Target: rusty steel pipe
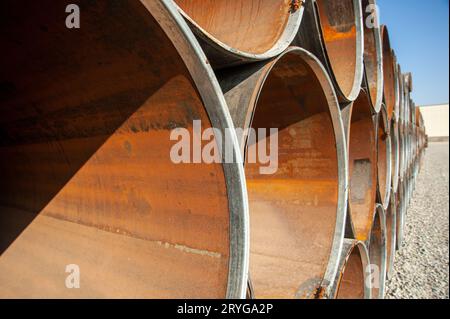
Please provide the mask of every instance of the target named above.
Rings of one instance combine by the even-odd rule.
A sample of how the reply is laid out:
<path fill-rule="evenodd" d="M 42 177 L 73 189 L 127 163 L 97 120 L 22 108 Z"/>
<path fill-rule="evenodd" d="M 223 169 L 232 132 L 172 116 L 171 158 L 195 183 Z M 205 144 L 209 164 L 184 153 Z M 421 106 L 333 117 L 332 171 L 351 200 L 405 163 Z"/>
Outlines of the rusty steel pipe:
<path fill-rule="evenodd" d="M 338 97 L 341 102 L 349 102 L 353 101 L 358 97 L 363 78 L 364 68 L 363 64 L 364 46 L 364 35 L 361 4 L 360 0 L 345 0 L 341 1 L 327 0 L 312 0 L 304 2 L 305 10 L 302 25 L 294 41 L 295 45 L 301 46 L 316 55 L 326 67 L 334 82 Z"/>
<path fill-rule="evenodd" d="M 335 277 L 344 231 L 347 199 L 347 163 L 344 132 L 337 100 L 330 80 L 321 64 L 314 56 L 303 49 L 292 47 L 279 57 L 270 61 L 222 71 L 218 76 L 236 128 L 249 129 L 278 128 L 279 151 L 278 168 L 272 175 L 262 175 L 259 170 L 262 165 L 249 162 L 248 158 L 250 151 L 264 144 L 271 137 L 266 135 L 253 140 L 242 134 L 241 145 L 246 160 L 245 165 L 250 209 L 251 231 L 250 273 L 256 298 L 316 298 L 327 294 L 328 286 Z"/>
<path fill-rule="evenodd" d="M 396 250 L 400 250 L 403 245 L 404 236 L 405 222 L 407 206 L 407 196 L 406 189 L 407 191 L 406 182 L 406 178 L 400 185 L 399 189 L 397 205 L 397 231 L 396 238 L 397 236 L 396 245 Z"/>
<path fill-rule="evenodd" d="M 339 270 L 338 279 L 334 287 L 333 294 L 334 298 L 339 299 L 372 299 L 372 289 L 370 280 L 366 280 L 367 270 L 370 264 L 368 251 L 366 245 L 362 242 L 345 238 L 342 249 L 343 251 L 339 265 Z"/>
<path fill-rule="evenodd" d="M 390 123 L 391 148 L 391 167 L 392 167 L 391 171 L 392 175 L 391 176 L 392 186 L 394 193 L 397 191 L 398 187 L 400 171 L 400 146 L 399 129 L 398 127 L 400 122 L 396 120 L 396 116 L 394 115 Z"/>
<path fill-rule="evenodd" d="M 398 197 L 396 193 L 391 188 L 391 192 L 390 203 L 388 209 L 386 212 L 386 274 L 387 278 L 391 279 L 394 270 L 394 266 L 396 249 L 397 235 L 397 205 Z"/>
<path fill-rule="evenodd" d="M 349 213 L 355 238 L 359 240 L 364 241 L 368 239 L 372 227 L 373 217 L 373 213 L 375 209 L 377 190 L 377 165 L 376 132 L 369 95 L 362 89 L 359 96 L 347 109 L 342 112 L 347 134 L 349 169 Z"/>
<path fill-rule="evenodd" d="M 377 299 L 384 299 L 385 292 L 386 274 L 387 249 L 386 240 L 387 231 L 385 209 L 378 203 L 373 216 L 373 225 L 368 242 L 369 258 L 372 269 L 371 268 L 371 273 L 374 277 L 375 282 L 372 287 L 372 298 Z"/>
<path fill-rule="evenodd" d="M 383 85 L 384 81 L 383 70 L 383 59 L 381 37 L 380 27 L 376 24 L 372 26 L 368 24 L 368 20 L 372 18 L 373 19 L 378 20 L 378 12 L 372 12 L 367 9 L 371 6 L 376 7 L 376 0 L 362 0 L 363 21 L 364 31 L 364 60 L 365 78 L 366 86 L 368 90 L 373 110 L 376 113 L 380 112 L 383 101 Z M 375 17 L 371 15 L 375 13 Z"/>
<path fill-rule="evenodd" d="M 248 261 L 248 212 L 243 167 L 239 164 L 217 164 L 175 165 L 170 158 L 172 129 L 183 126 L 192 134 L 192 120 L 202 120 L 204 127 L 234 128 L 218 84 L 198 43 L 171 1 L 77 1 L 82 9 L 82 27 L 74 31 L 64 25 L 66 2 L 43 1 L 27 3 L 27 11 L 15 1 L 2 2 L 0 11 L 11 19 L 2 21 L 9 34 L 2 33 L 3 51 L 1 83 L 7 86 L 2 92 L 2 116 L 0 122 L 0 231 L 1 245 L 0 268 L 0 297 L 61 298 L 244 298 L 246 293 Z M 66 289 L 64 282 L 67 264 L 78 264 L 83 282 L 80 289 Z M 240 156 L 237 138 L 232 135 L 233 155 Z"/>
<path fill-rule="evenodd" d="M 394 50 L 392 50 L 392 55 L 394 66 L 393 64 L 394 74 L 394 88 L 395 100 L 394 109 L 392 113 L 391 118 L 398 122 L 399 121 L 400 113 L 400 107 L 401 99 L 400 95 L 401 93 L 401 89 L 399 81 L 401 76 L 398 72 L 398 68 L 399 66 L 397 62 L 398 61 Z"/>
<path fill-rule="evenodd" d="M 379 200 L 382 205 L 384 209 L 387 209 L 389 202 L 391 182 L 392 173 L 391 172 L 392 167 L 391 162 L 391 138 L 389 128 L 390 130 L 389 122 L 387 114 L 387 108 L 383 105 L 381 110 L 377 118 L 377 159 L 378 157 L 377 166 L 378 194 Z"/>
<path fill-rule="evenodd" d="M 390 121 L 395 110 L 396 98 L 396 83 L 395 70 L 396 66 L 394 56 L 391 47 L 389 35 L 387 27 L 383 25 L 381 26 L 381 30 L 383 53 L 383 64 L 384 86 L 384 103 L 385 103 L 388 121 Z"/>
<path fill-rule="evenodd" d="M 303 12 L 303 6 L 301 2 L 295 7 L 291 0 L 229 0 L 225 1 L 209 0 L 174 0 L 180 12 L 186 19 L 203 48 L 213 68 L 222 68 L 228 66 L 263 60 L 274 57 L 284 51 L 292 41 L 299 28 Z"/>

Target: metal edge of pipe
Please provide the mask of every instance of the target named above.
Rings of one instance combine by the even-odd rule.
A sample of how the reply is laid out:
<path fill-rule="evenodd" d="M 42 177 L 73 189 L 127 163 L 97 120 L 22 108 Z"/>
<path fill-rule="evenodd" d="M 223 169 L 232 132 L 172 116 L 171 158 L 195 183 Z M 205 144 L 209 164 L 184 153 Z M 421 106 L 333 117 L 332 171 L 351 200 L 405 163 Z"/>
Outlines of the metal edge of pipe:
<path fill-rule="evenodd" d="M 392 115 L 391 113 L 391 117 L 395 117 L 396 121 L 398 121 L 400 110 L 400 90 L 399 79 L 397 57 L 394 50 L 392 50 L 393 61 L 394 65 L 393 67 L 394 71 L 394 84 L 395 82 L 394 88 L 395 100 L 394 111 Z"/>
<path fill-rule="evenodd" d="M 387 257 L 386 234 L 387 234 L 386 217 L 386 212 L 384 208 L 381 204 L 377 204 L 375 209 L 374 216 L 374 221 L 371 225 L 375 225 L 375 221 L 378 217 L 380 223 L 381 235 L 381 241 L 380 245 L 381 251 L 380 253 L 381 269 L 379 269 L 379 296 L 374 296 L 372 292 L 372 298 L 377 299 L 384 299 L 385 295 L 386 278 L 387 264 L 386 265 Z M 371 250 L 370 244 L 372 237 L 372 231 L 369 238 L 366 242 L 366 247 L 368 247 L 369 253 L 369 259 L 370 257 L 370 248 Z"/>
<path fill-rule="evenodd" d="M 402 184 L 400 200 L 399 206 L 399 210 L 397 212 L 397 225 L 397 238 L 396 245 L 398 251 L 402 248 L 404 241 L 405 220 L 406 216 L 407 197 L 406 190 L 407 192 L 406 181 Z"/>
<path fill-rule="evenodd" d="M 211 67 L 207 64 L 207 59 L 195 37 L 179 13 L 171 0 L 154 1 L 150 0 L 140 0 L 143 4 L 155 18 L 174 45 L 187 67 L 203 100 L 207 112 L 213 125 L 222 129 L 229 128 L 234 132 L 234 127 L 218 82 Z M 227 291 L 226 297 L 232 299 L 242 299 L 246 297 L 249 256 L 249 214 L 247 193 L 243 166 L 238 163 L 224 166 L 224 174 L 226 179 L 230 216 L 230 255 Z M 236 135 L 232 133 L 233 150 L 235 158 L 241 158 L 239 146 Z"/>
<path fill-rule="evenodd" d="M 391 245 L 390 250 L 390 254 L 387 258 L 388 262 L 386 266 L 387 267 L 386 272 L 386 279 L 392 279 L 394 269 L 396 252 L 397 238 L 397 196 L 393 189 L 391 189 L 391 195 L 390 204 L 389 208 L 387 212 L 391 215 L 392 220 L 391 225 L 391 230 L 390 234 L 385 234 L 390 237 L 390 243 Z M 387 213 L 386 216 L 387 219 Z"/>
<path fill-rule="evenodd" d="M 267 51 L 261 54 L 256 54 L 239 50 L 224 43 L 210 34 L 200 26 L 188 15 L 172 0 L 169 0 L 187 22 L 198 39 L 204 51 L 213 65 L 219 60 L 224 61 L 218 64 L 218 68 L 222 68 L 230 66 L 254 62 L 266 60 L 277 56 L 287 49 L 294 39 L 300 27 L 304 10 L 304 1 L 314 1 L 312 0 L 302 0 L 302 4 L 296 12 L 290 14 L 286 25 L 282 35 L 275 45 Z"/>
<path fill-rule="evenodd" d="M 378 191 L 381 203 L 386 210 L 389 204 L 390 195 L 391 179 L 392 175 L 391 154 L 392 150 L 391 143 L 390 129 L 386 107 L 387 106 L 383 105 L 378 117 L 378 121 L 377 130 L 379 129 L 378 125 L 383 124 L 386 135 L 386 177 L 385 194 L 381 194 L 379 186 Z M 382 121 L 382 123 L 379 122 L 380 118 Z M 377 147 L 378 149 L 378 142 Z"/>
<path fill-rule="evenodd" d="M 373 112 L 376 114 L 380 112 L 382 106 L 383 100 L 384 71 L 383 68 L 383 52 L 381 35 L 379 23 L 378 24 L 379 14 L 377 8 L 376 0 L 364 0 L 370 5 L 374 5 L 376 9 L 376 25 L 370 29 L 374 30 L 375 47 L 376 51 L 377 61 L 377 89 L 376 98 L 374 102 L 370 93 L 369 95 L 371 104 Z M 364 68 L 363 83 L 362 85 L 364 89 L 370 92 L 370 86 L 368 81 L 366 64 L 364 60 Z M 364 13 L 369 13 L 368 10 L 364 11 L 363 5 L 363 1 L 361 3 L 361 7 L 363 11 L 363 22 L 364 24 L 367 18 Z M 364 33 L 364 37 L 366 36 Z"/>
<path fill-rule="evenodd" d="M 367 247 L 365 243 L 354 239 L 344 239 L 342 247 L 342 253 L 340 258 L 337 263 L 339 271 L 337 274 L 332 286 L 330 286 L 329 295 L 330 298 L 336 299 L 338 295 L 341 281 L 345 272 L 345 269 L 350 256 L 354 249 L 359 249 L 360 254 L 363 268 L 364 275 L 366 275 L 367 270 L 370 263 L 369 253 Z M 372 287 L 370 281 L 364 280 L 364 299 L 372 299 Z"/>
<path fill-rule="evenodd" d="M 395 113 L 391 123 L 390 131 L 391 141 L 391 156 L 394 155 L 394 162 L 391 161 L 391 177 L 393 192 L 396 193 L 398 189 L 399 179 L 400 164 L 399 135 L 398 129 L 399 123 L 396 119 Z"/>
<path fill-rule="evenodd" d="M 377 81 L 378 92 L 377 93 L 377 98 L 374 105 L 374 109 L 376 113 L 380 112 L 382 106 L 383 100 L 384 75 L 383 64 L 383 53 L 381 33 L 380 26 L 377 24 L 375 28 L 375 39 L 376 49 L 378 53 L 378 58 L 379 60 L 377 64 L 378 71 L 377 71 L 379 75 Z M 369 0 L 369 2 L 377 7 L 376 0 Z M 376 15 L 379 15 L 378 11 Z"/>

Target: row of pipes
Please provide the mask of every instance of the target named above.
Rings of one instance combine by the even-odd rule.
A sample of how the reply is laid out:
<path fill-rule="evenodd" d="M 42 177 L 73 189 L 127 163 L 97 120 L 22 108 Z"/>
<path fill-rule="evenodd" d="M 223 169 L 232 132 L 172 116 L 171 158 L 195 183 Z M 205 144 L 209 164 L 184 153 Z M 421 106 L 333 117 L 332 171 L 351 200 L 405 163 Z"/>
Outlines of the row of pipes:
<path fill-rule="evenodd" d="M 423 119 L 410 96 L 413 88 L 411 73 L 403 73 L 390 46 L 388 28 L 378 26 L 375 0 L 202 0 L 42 1 L 5 1 L 1 3 L 3 55 L 0 77 L 0 298 L 51 298 L 384 298 L 386 277 L 392 275 L 395 253 L 402 245 L 405 220 L 427 141 Z M 200 121 L 203 129 L 214 128 L 228 133 L 234 161 L 225 161 L 225 152 L 220 152 L 221 161 L 174 164 L 170 157 L 173 131 L 181 127 L 195 137 L 195 121 Z M 271 134 L 251 140 L 247 134 L 236 134 L 236 129 L 278 128 L 277 172 L 269 175 L 259 173 L 262 164 L 246 162 L 250 149 L 266 146 Z M 68 27 L 68 4 L 78 5 L 79 27 Z M 212 140 L 221 149 L 220 140 Z"/>

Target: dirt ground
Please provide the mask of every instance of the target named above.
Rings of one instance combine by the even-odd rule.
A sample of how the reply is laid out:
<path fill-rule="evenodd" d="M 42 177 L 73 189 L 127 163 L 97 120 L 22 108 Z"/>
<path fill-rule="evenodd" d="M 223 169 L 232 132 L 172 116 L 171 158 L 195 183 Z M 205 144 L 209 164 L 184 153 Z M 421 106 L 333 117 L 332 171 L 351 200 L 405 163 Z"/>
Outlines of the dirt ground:
<path fill-rule="evenodd" d="M 427 149 L 423 166 L 417 181 L 416 189 L 407 215 L 404 244 L 401 250 L 396 255 L 394 275 L 388 284 L 387 299 L 426 299 L 449 298 L 449 142 L 445 143 L 431 143 Z"/>

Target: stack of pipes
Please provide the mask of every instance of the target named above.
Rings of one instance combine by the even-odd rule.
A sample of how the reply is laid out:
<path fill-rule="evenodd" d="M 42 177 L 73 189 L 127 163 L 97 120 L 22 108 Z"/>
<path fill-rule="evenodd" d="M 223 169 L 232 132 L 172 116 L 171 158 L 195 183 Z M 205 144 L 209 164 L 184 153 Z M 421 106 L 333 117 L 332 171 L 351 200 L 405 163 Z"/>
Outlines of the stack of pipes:
<path fill-rule="evenodd" d="M 1 10 L 5 28 L 1 78 L 0 161 L 0 297 L 95 298 L 384 298 L 386 278 L 392 275 L 395 251 L 401 248 L 406 215 L 427 142 L 423 118 L 411 98 L 412 74 L 402 72 L 390 44 L 387 26 L 379 26 L 375 0 L 177 0 L 85 1 L 41 1 L 25 3 L 4 0 Z M 82 279 L 78 290 L 70 287 L 71 269 Z"/>

